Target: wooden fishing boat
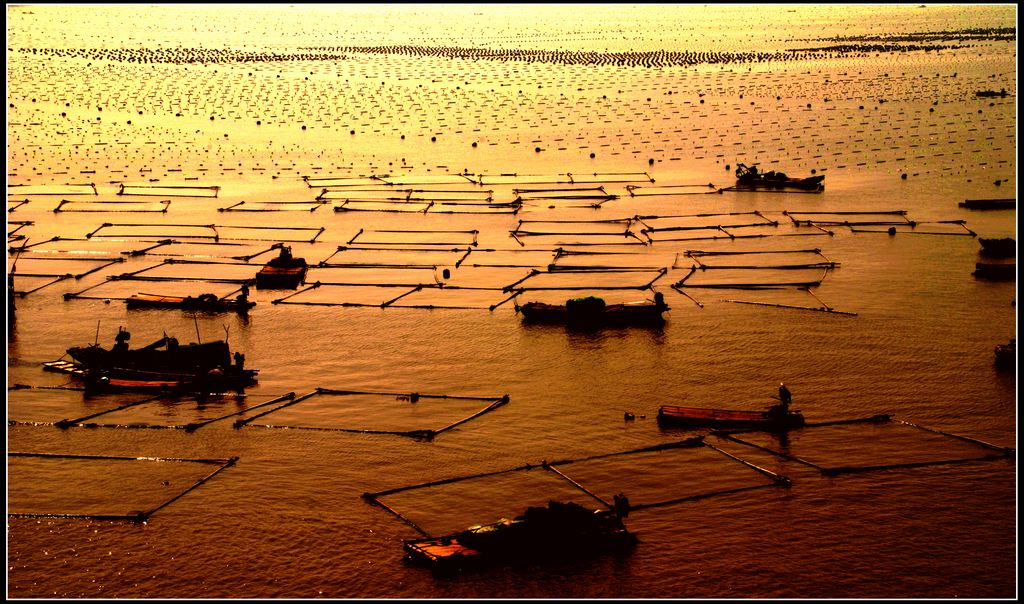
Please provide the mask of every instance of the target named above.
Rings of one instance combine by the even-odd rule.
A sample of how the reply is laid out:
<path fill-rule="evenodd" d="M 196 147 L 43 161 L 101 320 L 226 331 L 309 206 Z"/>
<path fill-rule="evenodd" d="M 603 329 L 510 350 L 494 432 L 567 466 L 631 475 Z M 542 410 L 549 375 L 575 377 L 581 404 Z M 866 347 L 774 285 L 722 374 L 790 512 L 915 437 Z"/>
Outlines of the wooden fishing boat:
<path fill-rule="evenodd" d="M 609 510 L 590 510 L 572 502 L 566 503 L 552 501 L 545 507 L 529 507 L 524 514 L 511 520 L 503 519 L 491 524 L 475 526 L 455 534 L 442 537 L 405 541 L 406 561 L 430 567 L 436 572 L 456 572 L 479 567 L 484 564 L 534 562 L 622 550 L 634 545 L 637 537 L 624 527 L 619 513 Z"/>
<path fill-rule="evenodd" d="M 1016 280 L 1016 263 L 982 262 L 976 262 L 976 269 L 972 274 L 977 278 L 981 279 L 999 281 L 1011 281 Z"/>
<path fill-rule="evenodd" d="M 979 238 L 978 240 L 981 247 L 980 254 L 986 256 L 996 258 L 1016 257 L 1016 248 L 1015 239 L 1008 237 L 1002 238 Z"/>
<path fill-rule="evenodd" d="M 246 312 L 256 304 L 242 296 L 233 299 L 219 298 L 213 294 L 202 294 L 198 296 L 170 296 L 142 293 L 132 295 L 125 300 L 128 309 L 162 309 L 166 308 L 212 312 L 219 312 L 232 311 L 242 313 Z"/>
<path fill-rule="evenodd" d="M 1004 97 L 1008 95 L 1004 87 L 1001 91 L 989 90 L 982 90 L 976 91 L 976 97 Z"/>
<path fill-rule="evenodd" d="M 998 368 L 1005 369 L 1015 369 L 1016 365 L 1016 355 L 1015 338 L 1011 338 L 1008 344 L 998 344 L 994 347 L 995 361 Z"/>
<path fill-rule="evenodd" d="M 660 406 L 657 418 L 659 425 L 677 427 L 748 428 L 775 431 L 782 431 L 803 426 L 806 421 L 800 411 L 783 411 L 779 405 L 767 411 L 735 410 L 673 406 Z"/>
<path fill-rule="evenodd" d="M 1004 199 L 968 199 L 958 203 L 959 207 L 970 209 L 988 210 L 991 209 L 1016 209 L 1016 198 L 1006 198 Z"/>
<path fill-rule="evenodd" d="M 746 188 L 762 188 L 775 189 L 790 188 L 811 191 L 824 191 L 823 182 L 825 175 L 817 175 L 801 178 L 792 178 L 781 172 L 774 171 L 760 172 L 755 165 L 749 167 L 739 162 L 736 169 L 737 187 Z"/>
<path fill-rule="evenodd" d="M 663 294 L 655 293 L 655 301 L 614 304 L 606 304 L 603 299 L 594 296 L 567 300 L 565 305 L 557 305 L 538 302 L 530 302 L 516 306 L 517 311 L 521 312 L 525 321 L 534 322 L 576 324 L 623 324 L 656 323 L 664 321 L 663 313 L 670 309 L 664 301 Z"/>
<path fill-rule="evenodd" d="M 46 368 L 71 374 L 84 379 L 87 389 L 159 390 L 176 389 L 238 389 L 255 383 L 258 370 L 244 369 L 244 355 L 237 351 L 233 356 L 226 341 L 217 341 L 179 345 L 175 338 L 165 336 L 146 346 L 136 349 L 129 349 L 130 332 L 120 328 L 114 347 L 107 349 L 96 344 L 68 348 L 67 353 L 75 362 L 60 361 L 43 364 Z"/>
<path fill-rule="evenodd" d="M 304 282 L 308 267 L 304 258 L 297 258 L 292 256 L 290 246 L 280 246 L 280 255 L 269 261 L 256 275 L 256 286 L 261 289 L 295 289 Z"/>

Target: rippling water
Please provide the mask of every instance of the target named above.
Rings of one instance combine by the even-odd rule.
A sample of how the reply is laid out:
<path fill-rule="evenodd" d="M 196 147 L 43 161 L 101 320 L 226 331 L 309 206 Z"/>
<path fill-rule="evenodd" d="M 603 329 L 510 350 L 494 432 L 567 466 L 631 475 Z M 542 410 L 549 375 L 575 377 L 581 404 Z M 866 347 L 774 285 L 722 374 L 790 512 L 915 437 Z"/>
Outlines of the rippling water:
<path fill-rule="evenodd" d="M 1016 192 L 1016 60 L 1014 43 L 968 33 L 1016 25 L 1012 6 L 370 6 L 356 7 L 8 6 L 8 226 L 10 246 L 37 245 L 16 258 L 17 317 L 8 335 L 8 453 L 239 460 L 194 488 L 217 467 L 194 463 L 8 457 L 8 512 L 22 514 L 129 514 L 185 493 L 142 524 L 92 519 L 8 517 L 9 597 L 367 597 L 1008 598 L 1016 596 L 1016 457 L 944 465 L 992 451 L 930 430 L 1016 447 L 1016 374 L 995 368 L 992 349 L 1016 335 L 1015 284 L 973 278 L 980 237 L 1016 237 L 1015 211 L 970 211 L 956 205 L 965 199 L 1011 198 Z M 792 480 L 792 486 L 748 490 L 634 511 L 625 521 L 641 540 L 629 554 L 442 578 L 402 563 L 402 542 L 420 533 L 361 495 L 410 485 L 670 443 L 696 433 L 658 428 L 659 404 L 762 409 L 783 380 L 810 423 L 892 413 L 901 423 L 806 428 L 783 443 L 768 435 L 744 437 L 824 467 L 923 463 L 917 467 L 828 476 L 807 465 L 714 435 L 706 443 Z M 354 242 L 381 240 L 403 247 L 475 248 L 463 264 L 414 251 L 424 270 L 313 268 L 310 282 L 434 283 L 442 266 L 451 270 L 449 283 L 483 290 L 419 291 L 386 308 L 341 303 L 390 300 L 412 289 L 327 285 L 292 298 L 331 305 L 274 303 L 292 292 L 255 291 L 249 317 L 126 310 L 120 299 L 137 291 L 228 293 L 237 282 L 107 280 L 142 269 L 169 277 L 238 279 L 253 275 L 261 262 L 152 267 L 180 249 L 185 259 L 238 263 L 229 256 L 267 248 L 288 227 L 294 252 L 313 262 L 342 262 Z M 245 397 L 161 400 L 105 414 L 144 395 L 83 396 L 66 377 L 40 368 L 74 344 L 112 342 L 119 325 L 141 346 L 166 333 L 185 341 L 226 337 L 261 374 Z M 524 277 L 530 268 L 474 265 L 548 265 L 557 248 L 625 253 L 607 264 L 669 268 L 654 284 L 672 306 L 664 326 L 578 330 L 524 323 L 501 287 Z M 498 203 L 514 200 L 517 188 L 563 188 L 568 174 L 619 197 L 593 208 L 551 199 L 528 201 L 514 214 L 333 212 L 337 199 L 312 211 L 232 212 L 234 203 L 313 202 L 320 190 L 300 179 L 409 175 L 415 183 L 464 173 L 481 176 Z M 765 477 L 722 453 L 707 447 L 608 457 L 560 467 L 606 500 L 623 491 L 640 504 L 765 484 Z M 381 497 L 433 535 L 506 517 L 553 497 L 596 503 L 551 473 L 535 468 Z M 694 264 L 685 252 L 809 250 L 839 263 L 813 291 L 672 288 Z M 827 176 L 824 194 L 740 193 L 630 196 L 670 185 L 688 193 L 729 187 L 736 162 Z M 616 241 L 592 221 L 703 215 L 705 227 L 754 222 L 753 212 L 779 224 L 730 229 L 762 237 L 730 239 L 719 231 L 668 231 Z M 256 420 L 255 404 L 319 389 L 480 397 L 475 399 L 316 396 Z M 928 31 L 906 43 L 946 45 L 940 49 L 777 55 L 791 50 L 843 45 L 840 37 L 875 36 L 879 45 Z M 841 212 L 895 212 L 914 220 L 889 236 L 886 225 L 795 226 L 800 212 L 858 222 Z M 167 237 L 206 244 L 152 251 L 77 277 L 90 265 L 41 257 L 120 257 Z M 507 394 L 510 402 L 427 441 L 355 430 L 439 429 Z M 217 197 L 118 196 L 121 186 L 218 186 Z M 167 213 L 93 212 L 87 202 L 132 200 L 146 209 L 166 198 Z M 98 194 L 54 213 L 70 184 L 94 183 Z M 756 277 L 786 282 L 820 272 L 774 270 Z M 639 300 L 650 292 L 614 290 L 601 295 Z M 723 256 L 707 264 L 744 264 L 753 256 Z M 211 246 L 203 225 L 216 224 L 224 239 Z M 975 91 L 1002 88 L 1008 97 L 974 98 Z M 542 290 L 531 295 L 556 299 L 580 292 Z M 512 238 L 518 226 L 551 234 Z M 190 431 L 169 428 L 231 416 Z M 90 427 L 53 424 L 92 416 Z M 556 263 L 603 262 L 580 255 Z"/>

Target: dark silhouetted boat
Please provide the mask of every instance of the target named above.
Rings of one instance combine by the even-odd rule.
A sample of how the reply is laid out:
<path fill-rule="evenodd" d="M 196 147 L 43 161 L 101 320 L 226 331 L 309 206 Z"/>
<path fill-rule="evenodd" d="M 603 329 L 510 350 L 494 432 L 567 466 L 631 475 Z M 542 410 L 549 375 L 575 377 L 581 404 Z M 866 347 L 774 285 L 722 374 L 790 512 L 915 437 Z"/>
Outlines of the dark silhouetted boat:
<path fill-rule="evenodd" d="M 673 406 L 660 406 L 657 418 L 659 425 L 670 427 L 700 428 L 704 427 L 725 429 L 730 428 L 757 429 L 771 431 L 782 431 L 801 427 L 806 424 L 803 415 L 798 411 L 785 411 L 778 405 L 767 411 L 735 410 Z"/>
<path fill-rule="evenodd" d="M 529 302 L 515 307 L 522 315 L 524 320 L 529 322 L 556 323 L 575 325 L 622 325 L 664 322 L 663 313 L 669 309 L 662 294 L 658 291 L 653 302 L 649 301 L 617 304 L 606 304 L 602 298 L 591 296 L 567 300 L 565 305 L 558 305 L 536 302 Z"/>
<path fill-rule="evenodd" d="M 295 289 L 304 282 L 308 267 L 304 258 L 297 258 L 292 256 L 290 247 L 281 245 L 279 256 L 269 261 L 256 275 L 256 287 L 262 289 Z"/>
<path fill-rule="evenodd" d="M 1012 209 L 1016 208 L 1016 198 L 1003 198 L 1001 199 L 966 199 L 958 204 L 961 207 L 969 209 L 985 210 Z"/>
<path fill-rule="evenodd" d="M 738 163 L 736 168 L 737 188 L 754 188 L 777 189 L 789 188 L 810 191 L 824 191 L 823 182 L 825 175 L 817 175 L 801 178 L 792 178 L 782 172 L 774 171 L 761 172 L 756 167 Z"/>
<path fill-rule="evenodd" d="M 995 361 L 998 368 L 1005 369 L 1016 369 L 1016 351 L 1015 338 L 1011 338 L 1007 344 L 998 344 L 994 347 Z"/>
<path fill-rule="evenodd" d="M 991 90 L 986 90 L 976 91 L 976 97 L 980 97 L 984 98 L 989 97 L 1006 97 L 1007 95 L 1005 88 L 1004 88 L 999 91 Z"/>
<path fill-rule="evenodd" d="M 220 298 L 213 294 L 208 293 L 197 296 L 169 296 L 141 293 L 131 295 L 126 301 L 127 309 L 175 309 L 211 312 L 224 312 L 231 311 L 244 313 L 254 306 L 255 302 L 249 301 L 246 295 L 231 299 Z"/>
<path fill-rule="evenodd" d="M 975 271 L 972 273 L 976 278 L 995 281 L 1012 281 L 1016 280 L 1016 266 L 1015 262 L 977 262 Z"/>
<path fill-rule="evenodd" d="M 1016 256 L 1016 245 L 1014 238 L 1005 237 L 1003 238 L 979 238 L 978 241 L 981 246 L 980 255 L 996 258 L 1007 258 Z"/>
<path fill-rule="evenodd" d="M 545 507 L 529 507 L 524 514 L 512 520 L 504 519 L 494 523 L 471 527 L 458 533 L 442 537 L 406 541 L 404 545 L 408 562 L 429 567 L 436 572 L 445 573 L 476 569 L 486 565 L 532 563 L 625 550 L 635 544 L 636 536 L 625 528 L 618 512 L 610 510 L 591 510 L 577 504 L 552 501 Z"/>
<path fill-rule="evenodd" d="M 115 345 L 110 350 L 96 344 L 72 347 L 66 350 L 74 362 L 58 361 L 43 364 L 47 369 L 76 375 L 85 381 L 86 390 L 202 390 L 239 389 L 255 383 L 258 370 L 244 369 L 244 355 L 237 352 L 232 356 L 228 343 L 222 340 L 200 343 L 178 344 L 176 338 L 165 336 L 141 348 L 131 349 L 128 343 L 131 334 L 122 328 L 118 332 Z"/>

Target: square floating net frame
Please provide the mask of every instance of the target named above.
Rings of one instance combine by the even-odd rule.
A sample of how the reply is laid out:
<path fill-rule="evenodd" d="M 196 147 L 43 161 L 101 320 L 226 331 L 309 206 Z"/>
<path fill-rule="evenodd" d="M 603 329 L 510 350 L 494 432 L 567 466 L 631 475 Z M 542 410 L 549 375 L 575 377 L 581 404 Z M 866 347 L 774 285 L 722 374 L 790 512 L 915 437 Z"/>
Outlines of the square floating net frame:
<path fill-rule="evenodd" d="M 240 393 L 210 393 L 199 396 L 183 394 L 162 393 L 123 404 L 78 418 L 61 420 L 53 424 L 61 428 L 79 427 L 98 428 L 182 429 L 190 432 L 213 423 L 287 401 L 296 398 L 293 391 L 280 396 L 273 396 L 263 401 L 268 396 L 257 397 Z"/>
<path fill-rule="evenodd" d="M 8 517 L 85 519 L 117 521 L 146 522 L 157 512 L 186 495 L 238 461 L 237 457 L 226 459 L 198 459 L 77 455 L 8 452 Z M 133 497 L 127 502 L 118 500 L 117 496 L 126 492 Z"/>
<path fill-rule="evenodd" d="M 347 390 L 318 387 L 313 391 L 291 399 L 273 408 L 235 422 L 235 428 L 247 427 L 302 429 L 404 436 L 427 441 L 509 403 L 509 396 L 479 396 Z M 252 423 L 272 414 L 277 421 L 273 423 Z M 423 427 L 430 422 L 441 423 L 439 427 Z M 300 403 L 306 403 L 300 408 L 294 407 Z"/>
<path fill-rule="evenodd" d="M 674 442 L 582 458 L 530 464 L 508 469 L 434 481 L 372 493 L 364 493 L 364 499 L 383 508 L 428 537 L 435 537 L 476 524 L 483 524 L 520 514 L 530 505 L 544 505 L 550 500 L 568 501 L 608 509 L 616 509 L 616 502 L 627 490 L 636 489 L 644 501 L 626 504 L 625 512 L 668 506 L 689 501 L 772 486 L 790 486 L 789 478 L 759 467 L 704 442 L 703 436 Z M 638 467 L 662 468 L 668 462 L 674 470 L 690 467 L 690 480 L 684 481 L 687 492 L 675 490 L 681 483 L 674 481 L 666 487 L 663 472 L 653 473 L 638 471 Z M 709 489 L 706 477 L 710 467 L 717 477 Z M 457 520 L 450 515 L 453 509 L 471 516 Z M 509 501 L 508 492 L 515 492 L 520 500 L 514 505 Z M 431 503 L 431 493 L 442 499 L 438 502 Z M 458 506 L 451 506 L 452 499 L 460 501 Z M 412 511 L 402 513 L 399 508 Z"/>
<path fill-rule="evenodd" d="M 167 213 L 171 203 L 170 199 L 157 201 L 149 200 L 142 201 L 122 200 L 90 200 L 63 199 L 51 210 L 55 213 L 66 212 L 115 213 Z"/>
<path fill-rule="evenodd" d="M 1015 449 L 996 445 L 977 439 L 946 432 L 895 419 L 890 414 L 880 414 L 868 418 L 815 423 L 808 423 L 804 427 L 784 433 L 782 438 L 765 433 L 742 431 L 715 431 L 714 435 L 812 467 L 829 476 L 894 469 L 922 467 L 1015 458 Z M 855 434 L 858 438 L 841 438 L 848 434 Z"/>

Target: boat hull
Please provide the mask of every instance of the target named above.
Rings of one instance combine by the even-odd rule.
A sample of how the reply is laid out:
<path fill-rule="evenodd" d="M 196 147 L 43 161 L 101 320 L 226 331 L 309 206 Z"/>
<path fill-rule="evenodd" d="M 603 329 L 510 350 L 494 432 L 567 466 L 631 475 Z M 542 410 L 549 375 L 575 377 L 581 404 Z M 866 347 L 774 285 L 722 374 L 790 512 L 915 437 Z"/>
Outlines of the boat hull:
<path fill-rule="evenodd" d="M 283 267 L 282 266 L 264 266 L 256 275 L 256 286 L 260 289 L 297 289 L 304 281 L 307 270 L 306 266 Z"/>
<path fill-rule="evenodd" d="M 742 178 L 737 180 L 737 187 L 745 188 L 766 189 L 782 189 L 787 188 L 811 191 L 820 191 L 824 189 L 823 181 L 825 176 L 814 176 L 801 179 L 790 178 L 782 179 Z"/>
<path fill-rule="evenodd" d="M 540 507 L 530 508 L 524 515 L 512 520 L 504 519 L 491 524 L 473 527 L 457 534 L 440 537 L 406 541 L 404 545 L 407 562 L 428 566 L 436 572 L 454 572 L 468 570 L 487 564 L 513 564 L 562 559 L 606 552 L 622 551 L 636 543 L 636 536 L 625 528 L 619 516 L 610 511 L 593 512 L 577 505 L 550 502 L 548 508 Z"/>
<path fill-rule="evenodd" d="M 1016 280 L 1016 263 L 994 263 L 978 262 L 976 265 L 976 270 L 972 273 L 976 278 L 997 281 L 1012 281 Z"/>
<path fill-rule="evenodd" d="M 787 412 L 734 410 L 669 406 L 660 406 L 657 419 L 660 426 L 698 428 L 704 427 L 715 428 L 747 428 L 769 430 L 787 430 L 805 425 L 805 420 L 801 413 L 794 411 Z"/>
<path fill-rule="evenodd" d="M 601 325 L 656 324 L 664 322 L 663 312 L 669 307 L 655 304 L 615 304 L 592 308 L 572 308 L 566 305 L 554 305 L 537 302 L 530 302 L 516 308 L 522 313 L 524 321 L 530 322 L 581 325 Z"/>
<path fill-rule="evenodd" d="M 245 312 L 254 306 L 255 302 L 242 302 L 238 300 L 224 300 L 211 295 L 194 297 L 163 296 L 150 294 L 134 294 L 126 299 L 126 308 L 131 309 L 175 309 L 214 312 Z"/>

